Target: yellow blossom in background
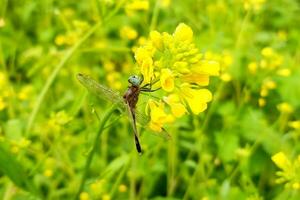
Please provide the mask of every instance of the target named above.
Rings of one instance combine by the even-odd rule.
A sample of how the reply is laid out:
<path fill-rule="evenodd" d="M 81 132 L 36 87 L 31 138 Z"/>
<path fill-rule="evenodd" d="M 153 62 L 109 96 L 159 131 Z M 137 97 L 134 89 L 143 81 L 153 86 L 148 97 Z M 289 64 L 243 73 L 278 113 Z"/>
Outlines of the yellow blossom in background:
<path fill-rule="evenodd" d="M 109 72 L 116 70 L 115 69 L 115 64 L 114 63 L 110 61 L 105 61 L 107 62 L 104 62 L 103 66 L 106 71 Z"/>
<path fill-rule="evenodd" d="M 122 80 L 121 73 L 120 71 L 123 69 L 121 69 L 118 71 L 117 71 L 115 63 L 114 63 L 110 61 L 105 61 L 103 65 L 104 69 L 105 69 L 106 73 L 107 74 L 105 78 L 108 83 L 109 87 L 113 88 L 114 89 L 118 90 L 122 87 L 121 78 Z"/>
<path fill-rule="evenodd" d="M 79 35 L 76 31 L 72 31 L 74 32 L 70 32 L 65 34 L 60 34 L 56 36 L 54 41 L 57 46 L 68 45 L 68 46 L 73 45 L 80 37 L 80 33 Z"/>
<path fill-rule="evenodd" d="M 102 200 L 111 200 L 111 198 L 109 194 L 105 194 L 102 196 Z"/>
<path fill-rule="evenodd" d="M 13 144 L 10 150 L 11 150 L 11 152 L 15 154 L 19 153 L 20 149 L 18 145 L 14 144 Z"/>
<path fill-rule="evenodd" d="M 31 141 L 25 138 L 22 138 L 19 143 L 19 146 L 22 148 L 27 148 L 31 143 Z"/>
<path fill-rule="evenodd" d="M 291 72 L 290 69 L 286 68 L 281 69 L 277 70 L 277 75 L 281 76 L 286 77 L 290 76 Z"/>
<path fill-rule="evenodd" d="M 149 40 L 135 51 L 135 58 L 144 80 L 143 84 L 147 84 L 156 81 L 155 86 L 160 87 L 164 93 L 163 101 L 155 101 L 150 99 L 148 103 L 148 107 L 151 119 L 150 126 L 154 131 L 161 131 L 164 124 L 172 122 L 176 118 L 180 117 L 189 110 L 196 115 L 207 109 L 207 103 L 212 100 L 212 95 L 208 89 L 201 88 L 208 85 L 210 76 L 218 76 L 220 73 L 220 61 L 222 60 L 225 66 L 231 65 L 233 61 L 231 55 L 225 51 L 223 58 L 222 56 L 215 57 L 212 53 L 201 54 L 193 42 L 193 32 L 191 28 L 184 23 L 180 23 L 176 28 L 172 35 L 165 32 L 161 33 L 157 31 L 151 31 L 149 35 Z M 226 80 L 231 79 L 228 74 Z"/>
<path fill-rule="evenodd" d="M 79 196 L 80 200 L 89 200 L 90 198 L 89 199 L 89 194 L 86 192 L 81 192 L 80 194 L 80 198 Z"/>
<path fill-rule="evenodd" d="M 48 177 L 52 177 L 53 175 L 53 170 L 51 169 L 46 169 L 44 172 L 44 176 Z"/>
<path fill-rule="evenodd" d="M 123 184 L 119 185 L 119 189 L 118 187 L 119 192 L 122 192 L 123 193 L 127 191 L 127 186 Z"/>
<path fill-rule="evenodd" d="M 0 71 L 0 91 L 1 91 L 3 87 L 7 84 L 7 78 L 5 73 Z"/>
<path fill-rule="evenodd" d="M 243 0 L 244 5 L 244 9 L 247 10 L 251 10 L 251 9 L 255 11 L 259 11 L 264 4 L 266 0 Z"/>
<path fill-rule="evenodd" d="M 228 73 L 223 73 L 220 77 L 221 80 L 225 82 L 228 82 L 232 80 L 232 78 L 230 74 Z"/>
<path fill-rule="evenodd" d="M 3 98 L 0 96 L 0 111 L 4 110 L 5 109 L 7 105 Z"/>
<path fill-rule="evenodd" d="M 136 11 L 147 11 L 149 8 L 149 1 L 147 0 L 132 0 L 128 1 L 128 2 L 125 7 L 125 11 L 127 15 L 131 16 Z"/>
<path fill-rule="evenodd" d="M 121 38 L 131 40 L 133 40 L 137 38 L 138 34 L 136 30 L 128 26 L 125 26 L 121 28 L 120 33 Z"/>
<path fill-rule="evenodd" d="M 27 85 L 25 86 L 24 86 L 18 94 L 18 98 L 21 100 L 25 100 L 29 99 L 32 95 L 33 91 L 33 89 L 32 85 Z"/>
<path fill-rule="evenodd" d="M 288 114 L 293 112 L 294 110 L 292 106 L 288 103 L 286 102 L 282 102 L 284 103 L 281 103 L 277 105 L 277 109 L 282 113 L 286 113 Z"/>
<path fill-rule="evenodd" d="M 171 2 L 171 0 L 159 0 L 160 4 L 161 7 L 164 8 L 168 8 L 170 6 Z"/>
<path fill-rule="evenodd" d="M 256 74 L 258 66 L 256 62 L 252 62 L 248 64 L 248 69 L 251 74 Z"/>
<path fill-rule="evenodd" d="M 5 25 L 5 20 L 2 18 L 0 18 L 0 28 L 4 27 Z"/>
<path fill-rule="evenodd" d="M 259 98 L 258 102 L 259 106 L 260 107 L 264 107 L 266 104 L 266 100 L 263 98 Z"/>
<path fill-rule="evenodd" d="M 105 180 L 103 179 L 99 180 L 98 180 L 94 182 L 90 185 L 91 191 L 94 193 L 92 194 L 98 195 L 102 193 L 103 191 L 103 186 L 105 182 Z"/>
<path fill-rule="evenodd" d="M 262 49 L 261 53 L 264 57 L 269 58 L 273 56 L 274 54 L 274 52 L 272 48 L 270 47 L 266 47 Z"/>
<path fill-rule="evenodd" d="M 120 83 L 121 77 L 121 76 L 120 72 L 114 71 L 113 71 L 109 73 L 108 74 L 106 77 L 106 79 L 110 87 L 114 89 L 119 90 L 122 86 L 121 81 Z"/>
<path fill-rule="evenodd" d="M 283 152 L 280 152 L 272 156 L 272 160 L 279 169 L 283 170 L 276 173 L 278 177 L 275 181 L 279 184 L 285 183 L 285 187 L 288 188 L 294 189 L 295 190 L 299 190 L 300 188 L 300 178 L 298 175 L 300 172 L 300 156 L 298 156 L 298 158 L 292 161 L 288 158 L 287 157 Z"/>
<path fill-rule="evenodd" d="M 300 129 L 300 120 L 295 120 L 297 121 L 292 121 L 288 122 L 288 126 L 295 129 Z"/>
<path fill-rule="evenodd" d="M 269 90 L 272 90 L 276 88 L 277 87 L 276 83 L 272 80 L 268 78 L 266 78 L 263 82 L 260 92 L 260 96 L 263 97 L 264 97 L 268 96 L 269 92 Z"/>
<path fill-rule="evenodd" d="M 278 39 L 282 41 L 286 41 L 287 39 L 287 32 L 283 30 L 279 30 L 277 33 L 277 35 Z"/>
<path fill-rule="evenodd" d="M 261 52 L 262 58 L 260 62 L 260 68 L 263 69 L 268 70 L 272 70 L 276 69 L 280 66 L 282 65 L 283 61 L 283 56 L 276 52 L 273 48 L 269 47 L 266 47 L 261 50 Z"/>

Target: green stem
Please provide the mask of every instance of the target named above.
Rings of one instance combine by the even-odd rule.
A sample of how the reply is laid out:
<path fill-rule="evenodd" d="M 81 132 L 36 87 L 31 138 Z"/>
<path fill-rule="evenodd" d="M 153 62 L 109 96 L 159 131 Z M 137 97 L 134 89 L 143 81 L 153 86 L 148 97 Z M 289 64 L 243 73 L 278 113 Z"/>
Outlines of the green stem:
<path fill-rule="evenodd" d="M 85 166 L 83 174 L 78 191 L 77 192 L 75 198 L 75 200 L 79 199 L 80 194 L 83 189 L 85 181 L 87 177 L 89 168 L 92 161 L 94 155 L 96 151 L 96 149 L 100 136 L 104 129 L 106 123 L 110 117 L 117 108 L 117 105 L 113 105 L 110 109 L 107 110 L 103 116 L 101 121 L 100 122 L 99 130 L 94 141 L 94 143 L 91 151 L 90 151 L 86 160 Z"/>
<path fill-rule="evenodd" d="M 159 14 L 159 1 L 156 1 L 154 8 L 153 13 L 150 24 L 150 31 L 154 30 L 156 28 L 158 16 Z"/>

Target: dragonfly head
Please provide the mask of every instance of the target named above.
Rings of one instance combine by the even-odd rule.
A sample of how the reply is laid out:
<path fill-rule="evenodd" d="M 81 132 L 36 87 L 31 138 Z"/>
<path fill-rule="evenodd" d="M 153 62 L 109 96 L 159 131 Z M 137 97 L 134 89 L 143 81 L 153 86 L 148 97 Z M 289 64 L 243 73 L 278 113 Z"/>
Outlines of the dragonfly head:
<path fill-rule="evenodd" d="M 140 77 L 136 75 L 133 75 L 128 78 L 128 82 L 134 86 L 140 86 L 140 85 L 142 82 L 143 81 L 141 77 L 140 79 Z"/>

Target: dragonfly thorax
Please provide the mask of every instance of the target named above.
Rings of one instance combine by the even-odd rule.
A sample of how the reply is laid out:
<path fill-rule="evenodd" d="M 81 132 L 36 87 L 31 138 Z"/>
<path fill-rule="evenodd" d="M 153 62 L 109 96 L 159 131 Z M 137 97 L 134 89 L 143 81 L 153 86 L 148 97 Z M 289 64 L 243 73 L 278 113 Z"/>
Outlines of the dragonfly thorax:
<path fill-rule="evenodd" d="M 128 78 L 128 82 L 134 86 L 140 86 L 140 85 L 142 82 L 143 81 L 141 77 L 140 79 L 140 77 L 136 75 L 133 75 Z"/>

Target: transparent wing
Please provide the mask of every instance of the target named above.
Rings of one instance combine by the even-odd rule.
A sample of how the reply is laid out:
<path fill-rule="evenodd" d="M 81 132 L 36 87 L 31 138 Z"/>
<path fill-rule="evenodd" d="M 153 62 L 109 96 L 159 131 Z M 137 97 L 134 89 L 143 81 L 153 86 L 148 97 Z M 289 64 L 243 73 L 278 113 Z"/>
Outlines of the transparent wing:
<path fill-rule="evenodd" d="M 129 118 L 130 116 L 127 110 L 127 106 L 124 101 L 122 96 L 117 92 L 112 90 L 109 88 L 105 86 L 100 84 L 92 78 L 89 76 L 84 74 L 78 73 L 77 78 L 82 85 L 91 93 L 95 95 L 99 98 L 112 103 L 117 104 L 120 109 L 124 114 L 125 112 Z M 153 131 L 151 131 L 149 127 L 148 129 L 148 124 L 150 120 L 149 116 L 147 116 L 142 112 L 138 110 L 135 111 L 135 112 L 137 124 L 147 129 L 147 133 L 148 131 L 154 135 L 161 137 L 165 139 L 170 139 L 171 137 L 167 131 L 163 129 L 161 132 L 157 133 Z"/>
<path fill-rule="evenodd" d="M 79 73 L 77 76 L 77 78 L 82 85 L 91 93 L 95 95 L 99 98 L 110 102 L 114 104 L 117 104 L 120 109 L 124 112 L 126 110 L 126 106 L 124 101 L 122 97 L 118 92 L 114 91 L 109 88 L 105 86 L 100 84 L 92 78 L 90 76 L 83 74 Z"/>

